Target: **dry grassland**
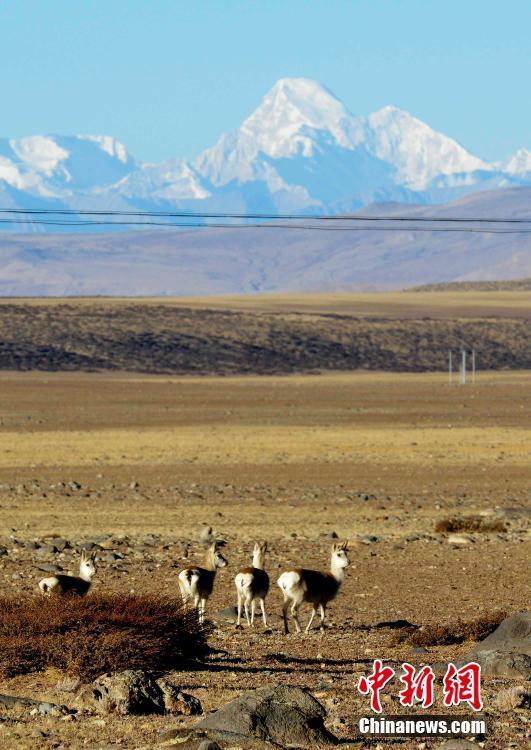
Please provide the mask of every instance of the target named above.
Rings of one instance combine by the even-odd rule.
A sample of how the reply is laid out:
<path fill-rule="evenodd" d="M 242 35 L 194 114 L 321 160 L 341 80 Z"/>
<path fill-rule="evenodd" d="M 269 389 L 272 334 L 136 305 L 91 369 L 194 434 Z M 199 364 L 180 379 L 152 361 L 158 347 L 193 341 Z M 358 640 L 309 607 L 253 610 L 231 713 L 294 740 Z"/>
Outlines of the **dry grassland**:
<path fill-rule="evenodd" d="M 273 583 L 268 605 L 273 632 L 236 632 L 232 623 L 219 618 L 211 643 L 223 651 L 202 671 L 173 674 L 175 681 L 202 700 L 206 709 L 215 708 L 245 689 L 270 681 L 308 686 L 328 706 L 332 730 L 344 738 L 355 735 L 357 714 L 367 710 L 366 701 L 354 691 L 357 678 L 378 656 L 399 664 L 402 660 L 449 661 L 470 650 L 471 642 L 431 647 L 421 658 L 379 623 L 399 619 L 430 626 L 491 615 L 495 610 L 522 611 L 528 604 L 531 372 L 479 373 L 477 385 L 449 387 L 443 374 L 337 373 L 301 376 L 204 378 L 110 374 L 0 373 L 0 508 L 3 544 L 9 553 L 0 559 L 2 593 L 34 592 L 43 561 L 67 568 L 76 560 L 73 549 L 42 556 L 36 548 L 52 533 L 69 541 L 72 547 L 96 537 L 106 539 L 94 587 L 98 591 L 177 594 L 177 568 L 200 557 L 199 533 L 206 522 L 227 540 L 228 569 L 222 571 L 210 606 L 211 614 L 234 602 L 232 578 L 239 565 L 250 562 L 251 541 L 260 537 L 270 541 L 269 569 L 274 582 L 281 567 L 297 563 L 325 567 L 333 532 L 351 540 L 352 564 L 339 599 L 330 608 L 331 627 L 324 639 L 316 631 L 305 638 L 280 634 L 280 595 Z M 86 716 L 71 724 L 44 717 L 0 721 L 1 747 L 156 747 L 162 730 L 192 721 L 173 717 L 106 719 L 105 726 Z M 484 697 L 494 726 L 484 750 L 523 747 L 525 726 L 518 716 L 507 720 L 493 709 L 497 692 L 507 681 L 485 682 Z M 0 691 L 69 703 L 72 697 L 54 689 L 61 675 L 49 672 L 4 681 Z M 504 530 L 466 533 L 464 544 L 448 544 L 448 534 L 435 531 L 442 519 L 474 515 L 503 522 Z M 394 689 L 384 699 L 387 713 L 400 713 Z M 418 741 L 407 741 L 399 747 L 419 749 Z M 428 748 L 437 748 L 441 741 L 428 741 Z"/>

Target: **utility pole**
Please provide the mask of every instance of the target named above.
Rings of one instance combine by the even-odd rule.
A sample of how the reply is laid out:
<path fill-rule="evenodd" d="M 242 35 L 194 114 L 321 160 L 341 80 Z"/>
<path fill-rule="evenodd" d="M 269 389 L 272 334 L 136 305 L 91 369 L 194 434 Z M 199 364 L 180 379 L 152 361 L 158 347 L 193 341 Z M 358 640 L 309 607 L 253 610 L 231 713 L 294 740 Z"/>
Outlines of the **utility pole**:
<path fill-rule="evenodd" d="M 453 376 L 452 361 L 452 352 L 453 351 L 449 350 L 448 357 L 448 361 L 449 385 L 452 385 Z"/>
<path fill-rule="evenodd" d="M 461 371 L 460 384 L 465 386 L 466 382 L 466 350 L 462 348 L 461 353 Z"/>

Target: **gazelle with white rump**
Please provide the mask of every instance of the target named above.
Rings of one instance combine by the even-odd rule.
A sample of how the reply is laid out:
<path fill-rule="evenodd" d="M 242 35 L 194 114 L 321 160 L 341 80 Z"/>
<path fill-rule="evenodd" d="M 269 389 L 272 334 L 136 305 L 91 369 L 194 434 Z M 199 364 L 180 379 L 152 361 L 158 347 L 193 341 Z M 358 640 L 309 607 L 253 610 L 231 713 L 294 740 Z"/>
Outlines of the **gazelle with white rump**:
<path fill-rule="evenodd" d="M 284 596 L 283 610 L 284 632 L 289 634 L 288 619 L 288 610 L 291 604 L 291 612 L 297 633 L 301 632 L 298 616 L 298 609 L 303 602 L 312 603 L 312 612 L 305 631 L 308 634 L 318 607 L 320 611 L 320 629 L 324 632 L 326 607 L 337 595 L 346 575 L 345 571 L 349 564 L 348 553 L 348 542 L 333 543 L 331 554 L 330 572 L 326 573 L 312 570 L 299 568 L 286 571 L 282 573 L 277 582 Z"/>
<path fill-rule="evenodd" d="M 211 595 L 213 590 L 216 574 L 219 569 L 227 566 L 227 559 L 219 552 L 219 542 L 213 542 L 209 547 L 206 553 L 203 566 L 190 566 L 182 570 L 178 576 L 179 587 L 184 604 L 192 603 L 198 611 L 200 624 L 204 622 L 204 615 L 207 601 Z"/>
<path fill-rule="evenodd" d="M 247 622 L 250 628 L 254 625 L 256 599 L 260 602 L 261 610 L 264 625 L 267 629 L 267 621 L 265 609 L 265 598 L 269 590 L 269 577 L 265 570 L 265 557 L 267 550 L 267 542 L 259 543 L 254 544 L 252 567 L 247 567 L 240 570 L 235 577 L 235 584 L 237 592 L 238 610 L 237 627 L 241 626 L 242 604 Z M 249 604 L 251 612 L 249 617 Z"/>
<path fill-rule="evenodd" d="M 38 586 L 41 592 L 46 595 L 58 595 L 75 594 L 81 596 L 87 595 L 92 583 L 92 579 L 96 572 L 95 558 L 95 552 L 89 555 L 84 549 L 81 553 L 79 569 L 79 576 L 60 574 L 44 578 L 39 582 Z"/>

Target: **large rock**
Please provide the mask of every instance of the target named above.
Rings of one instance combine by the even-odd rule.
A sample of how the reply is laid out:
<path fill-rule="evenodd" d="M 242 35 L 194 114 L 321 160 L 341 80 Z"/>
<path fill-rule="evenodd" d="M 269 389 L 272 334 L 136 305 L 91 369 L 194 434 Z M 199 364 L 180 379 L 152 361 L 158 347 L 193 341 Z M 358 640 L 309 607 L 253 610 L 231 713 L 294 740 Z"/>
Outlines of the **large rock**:
<path fill-rule="evenodd" d="M 77 697 L 78 706 L 103 714 L 114 714 L 124 715 L 135 714 L 166 713 L 182 715 L 199 715 L 203 713 L 200 701 L 193 696 L 183 691 L 165 678 L 154 679 L 150 674 L 140 670 L 127 670 L 120 672 L 108 673 L 100 676 L 92 683 L 82 688 Z"/>
<path fill-rule="evenodd" d="M 92 683 L 82 689 L 78 695 L 78 703 L 84 708 L 90 709 L 102 714 L 117 714 L 121 715 L 138 714 L 164 713 L 164 698 L 162 690 L 152 677 L 141 670 L 126 670 L 121 672 L 107 673 L 99 677 Z"/>
<path fill-rule="evenodd" d="M 481 664 L 483 674 L 489 676 L 496 676 L 531 679 L 531 612 L 518 613 L 503 620 L 496 630 L 479 643 L 475 648 L 464 657 L 463 662 L 475 661 Z"/>
<path fill-rule="evenodd" d="M 515 678 L 528 680 L 531 679 L 531 658 L 525 654 L 490 650 L 479 650 L 474 652 L 467 657 L 466 661 L 474 661 L 480 664 L 483 676 Z"/>
<path fill-rule="evenodd" d="M 195 728 L 205 730 L 210 739 L 240 743 L 257 741 L 268 742 L 287 748 L 313 748 L 328 747 L 337 743 L 337 739 L 323 726 L 327 711 L 310 693 L 298 687 L 267 685 L 261 688 L 243 693 L 235 699 L 197 724 Z"/>
<path fill-rule="evenodd" d="M 477 648 L 483 650 L 492 650 L 516 652 L 526 654 L 531 657 L 531 611 L 517 613 L 503 620 L 495 631 L 481 641 Z"/>

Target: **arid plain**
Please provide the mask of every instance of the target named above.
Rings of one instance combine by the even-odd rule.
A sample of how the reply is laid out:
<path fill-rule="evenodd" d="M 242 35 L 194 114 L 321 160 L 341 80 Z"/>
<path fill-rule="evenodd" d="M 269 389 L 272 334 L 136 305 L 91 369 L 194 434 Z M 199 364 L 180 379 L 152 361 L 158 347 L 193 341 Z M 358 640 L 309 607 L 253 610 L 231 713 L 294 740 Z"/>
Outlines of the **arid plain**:
<path fill-rule="evenodd" d="M 218 651 L 206 669 L 174 675 L 175 681 L 202 701 L 206 710 L 217 708 L 243 690 L 270 682 L 307 685 L 329 710 L 329 726 L 339 737 L 357 739 L 357 716 L 368 711 L 368 701 L 356 692 L 357 676 L 369 670 L 375 658 L 422 663 L 448 662 L 471 650 L 472 642 L 429 647 L 427 653 L 414 655 L 411 644 L 397 642 L 396 629 L 384 624 L 402 619 L 421 626 L 467 621 L 502 610 L 510 614 L 529 608 L 529 515 L 531 372 L 515 371 L 479 371 L 476 384 L 449 386 L 446 373 L 327 372 L 269 376 L 181 376 L 115 372 L 0 372 L 0 504 L 2 541 L 8 553 L 0 558 L 0 579 L 4 592 L 35 591 L 42 563 L 72 568 L 78 545 L 92 539 L 98 546 L 99 564 L 93 590 L 177 593 L 178 568 L 201 557 L 200 534 L 206 524 L 225 540 L 229 567 L 221 571 L 208 609 L 217 626 L 210 640 Z M 44 717 L 7 718 L 0 722 L 1 747 L 155 747 L 164 741 L 164 731 L 193 721 L 169 717 L 85 718 L 70 723 Z M 317 630 L 306 636 L 282 635 L 279 615 L 282 598 L 274 582 L 285 565 L 326 568 L 334 535 L 350 540 L 351 566 L 338 600 L 330 606 L 330 627 L 323 638 Z M 249 563 L 254 539 L 269 540 L 268 567 L 273 582 L 267 604 L 272 629 L 236 630 L 232 619 L 215 614 L 235 602 L 233 578 L 239 566 Z M 484 698 L 490 725 L 484 748 L 524 747 L 526 726 L 520 714 L 500 715 L 493 701 L 506 679 L 484 683 Z M 56 689 L 60 674 L 48 673 L 5 680 L 1 691 L 69 703 L 71 696 Z M 460 542 L 435 527 L 441 520 L 475 515 L 493 523 L 493 530 L 464 532 Z M 396 687 L 385 691 L 384 704 L 388 713 L 401 713 Z M 56 538 L 69 542 L 63 550 L 38 553 L 38 545 Z M 397 742 L 358 739 L 354 747 L 394 747 Z M 420 740 L 406 740 L 400 747 L 421 748 Z M 439 747 L 441 740 L 427 740 L 426 748 Z M 495 313 L 491 308 L 484 316 L 494 323 Z"/>

